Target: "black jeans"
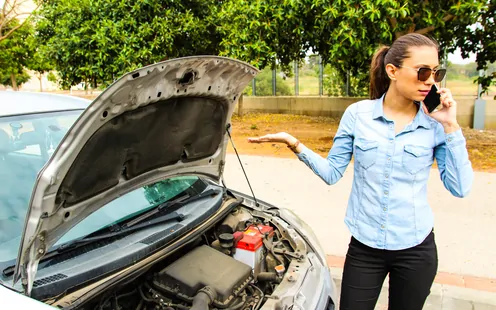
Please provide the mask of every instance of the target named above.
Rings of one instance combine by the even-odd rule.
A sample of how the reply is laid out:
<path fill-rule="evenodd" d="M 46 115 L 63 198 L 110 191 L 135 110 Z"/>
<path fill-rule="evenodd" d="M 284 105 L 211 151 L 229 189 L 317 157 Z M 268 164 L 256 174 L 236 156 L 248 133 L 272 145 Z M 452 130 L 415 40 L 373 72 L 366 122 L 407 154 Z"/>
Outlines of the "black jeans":
<path fill-rule="evenodd" d="M 430 291 L 431 286 L 437 272 L 438 264 L 437 250 L 434 237 L 434 232 L 431 232 L 422 243 L 409 249 L 394 251 L 374 249 L 363 244 L 352 237 L 346 258 L 343 273 L 340 302 L 340 310 L 374 310 L 385 278 L 389 273 L 389 310 L 421 310 Z"/>

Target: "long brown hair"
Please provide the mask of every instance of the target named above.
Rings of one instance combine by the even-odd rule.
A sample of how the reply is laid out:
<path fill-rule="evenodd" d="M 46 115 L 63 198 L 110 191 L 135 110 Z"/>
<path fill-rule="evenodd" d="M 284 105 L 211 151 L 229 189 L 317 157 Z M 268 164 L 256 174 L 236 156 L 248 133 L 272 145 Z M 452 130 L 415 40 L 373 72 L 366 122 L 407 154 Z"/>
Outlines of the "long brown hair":
<path fill-rule="evenodd" d="M 404 59 L 409 57 L 409 53 L 408 48 L 413 47 L 429 46 L 436 48 L 439 52 L 439 45 L 435 40 L 424 35 L 414 33 L 410 33 L 400 37 L 396 40 L 395 40 L 391 46 L 382 46 L 377 50 L 372 59 L 370 73 L 370 98 L 375 99 L 380 98 L 388 89 L 390 84 L 390 80 L 386 72 L 385 66 L 390 63 L 396 66 L 401 66 Z"/>

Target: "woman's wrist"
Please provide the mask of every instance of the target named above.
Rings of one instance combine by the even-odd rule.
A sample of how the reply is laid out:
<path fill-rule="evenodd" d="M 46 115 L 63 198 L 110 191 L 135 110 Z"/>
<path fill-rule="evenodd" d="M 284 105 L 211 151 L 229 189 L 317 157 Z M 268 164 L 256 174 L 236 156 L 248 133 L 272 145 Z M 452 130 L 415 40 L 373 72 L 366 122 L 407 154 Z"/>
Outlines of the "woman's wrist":
<path fill-rule="evenodd" d="M 299 140 L 294 137 L 290 135 L 288 135 L 288 137 L 286 139 L 286 144 L 289 146 L 291 146 L 295 144 L 295 143 Z"/>
<path fill-rule="evenodd" d="M 297 154 L 301 152 L 301 144 L 299 140 L 294 137 L 290 136 L 289 136 L 286 141 L 287 146 L 295 153 Z"/>
<path fill-rule="evenodd" d="M 453 133 L 454 132 L 461 128 L 456 120 L 455 121 L 443 123 L 444 131 L 447 134 Z"/>

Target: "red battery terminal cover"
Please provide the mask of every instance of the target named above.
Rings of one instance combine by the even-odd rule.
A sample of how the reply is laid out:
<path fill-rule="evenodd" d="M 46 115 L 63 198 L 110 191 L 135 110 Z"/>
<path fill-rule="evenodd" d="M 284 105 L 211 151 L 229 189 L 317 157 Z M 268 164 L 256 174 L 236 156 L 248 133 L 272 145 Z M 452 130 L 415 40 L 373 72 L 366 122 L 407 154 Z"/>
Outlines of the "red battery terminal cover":
<path fill-rule="evenodd" d="M 269 239 L 273 238 L 274 231 L 272 227 L 260 224 L 258 225 L 252 225 L 247 228 L 244 232 L 236 232 L 234 235 L 236 241 L 238 236 L 239 238 L 242 233 L 242 239 L 237 243 L 236 248 L 254 252 L 260 248 L 263 244 L 263 238 L 266 233 Z"/>

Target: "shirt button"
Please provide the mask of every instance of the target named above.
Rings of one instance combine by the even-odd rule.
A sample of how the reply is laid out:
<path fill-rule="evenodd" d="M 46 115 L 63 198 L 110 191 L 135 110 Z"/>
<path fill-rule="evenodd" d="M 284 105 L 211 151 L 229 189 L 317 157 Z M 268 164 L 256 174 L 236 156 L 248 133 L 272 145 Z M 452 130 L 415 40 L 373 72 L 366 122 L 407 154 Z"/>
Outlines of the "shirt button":
<path fill-rule="evenodd" d="M 384 194 L 387 195 L 388 195 L 388 191 L 384 191 Z"/>
<path fill-rule="evenodd" d="M 390 174 L 385 174 L 385 178 L 388 179 L 389 175 Z"/>
<path fill-rule="evenodd" d="M 387 158 L 388 162 L 391 160 L 391 157 L 389 157 Z"/>
<path fill-rule="evenodd" d="M 381 225 L 381 228 L 384 229 L 386 227 L 383 225 Z"/>
<path fill-rule="evenodd" d="M 383 210 L 386 211 L 387 209 L 388 208 L 384 207 Z"/>
<path fill-rule="evenodd" d="M 452 141 L 452 138 L 448 138 L 447 141 L 450 142 Z"/>

